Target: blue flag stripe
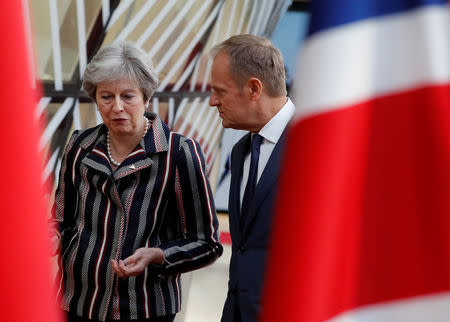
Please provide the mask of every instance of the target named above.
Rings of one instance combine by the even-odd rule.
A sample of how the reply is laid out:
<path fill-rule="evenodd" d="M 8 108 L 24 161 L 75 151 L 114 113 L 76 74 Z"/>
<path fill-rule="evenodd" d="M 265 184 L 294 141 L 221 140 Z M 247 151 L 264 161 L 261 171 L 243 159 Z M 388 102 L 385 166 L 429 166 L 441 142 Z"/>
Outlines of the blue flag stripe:
<path fill-rule="evenodd" d="M 448 0 L 380 0 L 376 1 L 354 0 L 314 0 L 312 3 L 312 15 L 308 33 L 309 35 L 342 25 L 362 20 L 385 15 L 392 14 L 412 9 L 423 6 L 434 5 L 441 5 L 448 4 Z"/>

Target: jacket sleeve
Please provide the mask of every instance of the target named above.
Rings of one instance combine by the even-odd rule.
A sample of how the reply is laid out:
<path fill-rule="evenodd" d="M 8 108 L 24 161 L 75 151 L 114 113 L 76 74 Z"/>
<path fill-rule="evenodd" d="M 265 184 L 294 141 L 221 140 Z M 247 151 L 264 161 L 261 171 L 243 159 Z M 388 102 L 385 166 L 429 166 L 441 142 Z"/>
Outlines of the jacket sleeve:
<path fill-rule="evenodd" d="M 176 199 L 176 207 L 179 217 L 181 238 L 158 245 L 164 251 L 165 263 L 156 269 L 163 274 L 171 274 L 180 273 L 196 269 L 211 264 L 222 254 L 223 250 L 218 238 L 218 221 L 212 193 L 206 171 L 205 160 L 199 144 L 195 140 L 186 139 L 174 153 L 178 153 L 175 163 L 174 195 Z"/>
<path fill-rule="evenodd" d="M 50 231 L 52 243 L 54 243 L 53 249 L 55 255 L 62 245 L 66 232 L 72 230 L 75 226 L 75 217 L 77 198 L 77 192 L 74 185 L 74 157 L 77 149 L 74 143 L 78 135 L 78 131 L 74 131 L 70 138 L 63 155 L 58 182 L 55 194 L 55 199 L 52 211 L 52 217 L 49 222 L 50 226 Z"/>

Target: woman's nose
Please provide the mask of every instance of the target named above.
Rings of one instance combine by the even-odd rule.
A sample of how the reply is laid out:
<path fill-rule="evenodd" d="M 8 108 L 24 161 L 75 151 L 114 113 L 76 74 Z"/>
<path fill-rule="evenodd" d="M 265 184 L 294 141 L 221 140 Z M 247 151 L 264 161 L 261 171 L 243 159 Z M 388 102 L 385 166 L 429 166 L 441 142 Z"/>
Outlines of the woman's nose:
<path fill-rule="evenodd" d="M 113 110 L 117 112 L 121 112 L 123 109 L 123 102 L 121 102 L 120 98 L 115 98 L 114 101 L 113 106 Z"/>

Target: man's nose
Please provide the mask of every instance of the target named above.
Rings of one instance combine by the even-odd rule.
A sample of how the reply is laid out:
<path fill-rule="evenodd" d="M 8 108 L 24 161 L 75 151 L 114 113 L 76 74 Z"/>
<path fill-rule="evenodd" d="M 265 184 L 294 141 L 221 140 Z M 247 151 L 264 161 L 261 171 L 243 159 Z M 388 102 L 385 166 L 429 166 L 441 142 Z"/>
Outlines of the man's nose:
<path fill-rule="evenodd" d="M 209 99 L 209 104 L 211 107 L 215 107 L 220 104 L 219 103 L 219 102 L 215 94 L 213 93 L 212 93 Z"/>

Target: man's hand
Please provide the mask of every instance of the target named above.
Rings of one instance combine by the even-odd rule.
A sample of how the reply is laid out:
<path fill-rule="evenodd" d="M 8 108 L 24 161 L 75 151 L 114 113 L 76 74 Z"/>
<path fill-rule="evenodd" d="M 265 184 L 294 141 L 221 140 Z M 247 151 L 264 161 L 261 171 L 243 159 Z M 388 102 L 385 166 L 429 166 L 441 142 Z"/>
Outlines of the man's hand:
<path fill-rule="evenodd" d="M 164 261 L 164 255 L 162 249 L 158 248 L 148 248 L 144 247 L 136 250 L 134 254 L 127 258 L 123 260 L 111 260 L 111 264 L 114 271 L 118 277 L 125 277 L 136 276 L 142 273 L 146 267 L 150 264 L 161 265 Z"/>

